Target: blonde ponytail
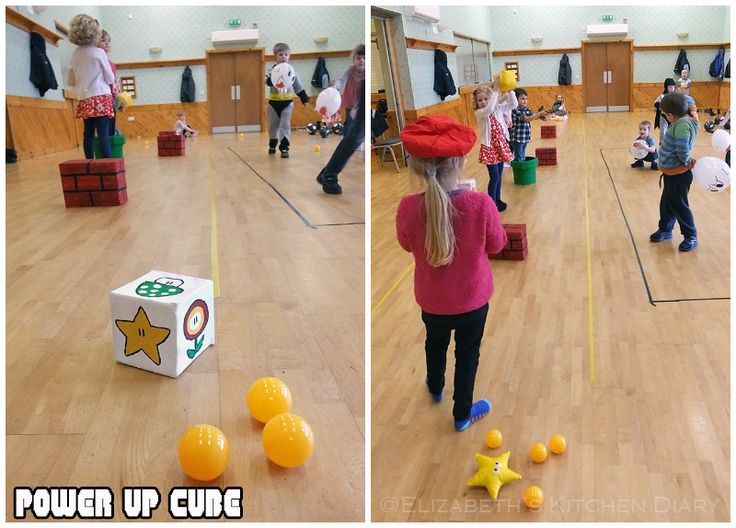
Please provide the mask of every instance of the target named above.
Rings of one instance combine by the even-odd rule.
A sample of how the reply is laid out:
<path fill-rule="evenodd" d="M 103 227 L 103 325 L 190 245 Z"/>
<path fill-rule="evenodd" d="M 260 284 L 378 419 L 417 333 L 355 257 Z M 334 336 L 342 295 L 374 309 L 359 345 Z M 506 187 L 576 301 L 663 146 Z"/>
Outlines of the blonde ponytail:
<path fill-rule="evenodd" d="M 449 265 L 453 260 L 456 247 L 456 241 L 452 221 L 454 210 L 449 196 L 439 181 L 462 166 L 464 160 L 463 156 L 454 158 L 411 158 L 412 170 L 426 179 L 427 187 L 425 194 L 426 227 L 425 246 L 428 263 L 434 267 Z"/>

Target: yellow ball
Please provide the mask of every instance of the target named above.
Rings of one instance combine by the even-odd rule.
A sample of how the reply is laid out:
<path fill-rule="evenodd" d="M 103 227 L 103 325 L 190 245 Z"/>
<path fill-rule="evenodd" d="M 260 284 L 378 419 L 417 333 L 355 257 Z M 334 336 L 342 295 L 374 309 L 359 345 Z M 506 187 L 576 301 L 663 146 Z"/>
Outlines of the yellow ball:
<path fill-rule="evenodd" d="M 514 72 L 509 70 L 500 70 L 498 76 L 499 74 L 499 87 L 501 92 L 507 92 L 512 90 L 516 88 L 516 76 Z"/>
<path fill-rule="evenodd" d="M 312 454 L 314 447 L 314 434 L 309 424 L 302 418 L 291 413 L 285 412 L 270 419 L 264 428 L 262 437 L 263 447 L 266 454 L 271 461 L 280 466 L 287 468 L 293 468 L 304 464 Z"/>
<path fill-rule="evenodd" d="M 560 434 L 556 434 L 551 437 L 550 442 L 550 449 L 552 453 L 557 454 L 561 454 L 565 452 L 566 448 L 566 441 L 564 437 Z"/>
<path fill-rule="evenodd" d="M 542 490 L 536 486 L 531 486 L 525 491 L 523 499 L 526 506 L 530 509 L 536 509 L 540 508 L 543 502 L 544 498 Z"/>
<path fill-rule="evenodd" d="M 178 459 L 181 467 L 187 475 L 196 480 L 203 481 L 210 481 L 219 477 L 226 469 L 229 459 L 229 445 L 226 437 L 218 428 L 205 424 L 201 424 L 192 427 L 184 433 L 180 440 L 178 447 Z"/>
<path fill-rule="evenodd" d="M 247 406 L 252 416 L 261 423 L 265 423 L 275 416 L 281 413 L 288 412 L 292 406 L 292 397 L 288 388 L 280 379 L 273 377 L 265 377 L 256 380 L 250 387 L 247 394 L 246 399 Z"/>
<path fill-rule="evenodd" d="M 320 147 L 319 145 L 315 145 L 313 148 L 314 152 L 318 153 L 319 151 L 320 153 Z"/>
<path fill-rule="evenodd" d="M 503 441 L 503 437 L 501 432 L 496 429 L 492 429 L 486 434 L 485 441 L 488 447 L 493 449 L 498 447 L 502 445 Z"/>
<path fill-rule="evenodd" d="M 530 453 L 532 460 L 536 463 L 540 463 L 544 462 L 547 458 L 548 454 L 547 449 L 543 443 L 537 443 L 532 446 Z"/>

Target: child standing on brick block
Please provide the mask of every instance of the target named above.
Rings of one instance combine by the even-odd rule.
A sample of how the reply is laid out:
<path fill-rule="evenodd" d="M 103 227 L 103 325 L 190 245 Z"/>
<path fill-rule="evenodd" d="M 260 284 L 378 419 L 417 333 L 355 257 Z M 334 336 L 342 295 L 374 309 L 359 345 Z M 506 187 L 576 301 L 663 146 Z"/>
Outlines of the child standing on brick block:
<path fill-rule="evenodd" d="M 664 183 L 660 204 L 660 217 L 657 231 L 650 235 L 650 242 L 660 242 L 672 238 L 672 230 L 676 220 L 679 224 L 684 240 L 679 246 L 680 251 L 689 252 L 697 246 L 697 232 L 692 212 L 689 206 L 688 195 L 693 178 L 691 169 L 696 164 L 690 153 L 697 137 L 698 125 L 688 114 L 688 102 L 686 96 L 678 92 L 673 92 L 663 98 L 659 109 L 671 124 L 667 130 L 660 149 L 660 165 L 662 173 L 661 179 Z"/>
<path fill-rule="evenodd" d="M 546 111 L 542 110 L 536 113 L 528 108 L 528 95 L 526 91 L 521 88 L 516 88 L 515 91 L 519 105 L 512 113 L 513 127 L 510 134 L 511 140 L 511 147 L 515 161 L 524 161 L 526 158 L 525 154 L 526 148 L 531 139 L 531 121 L 538 119 L 547 115 Z"/>
<path fill-rule="evenodd" d="M 493 200 L 499 212 L 504 211 L 508 206 L 500 198 L 503 168 L 505 163 L 512 161 L 513 157 L 505 138 L 503 121 L 499 121 L 496 111 L 499 101 L 499 81 L 495 78 L 489 86 L 481 86 L 474 91 L 473 105 L 479 128 L 480 140 L 479 163 L 486 165 L 489 175 L 488 194 Z"/>
<path fill-rule="evenodd" d="M 110 133 L 110 119 L 114 117 L 114 103 L 110 86 L 115 80 L 105 51 L 96 46 L 102 34 L 99 22 L 87 14 L 79 14 L 72 19 L 69 30 L 69 41 L 78 46 L 73 52 L 67 79 L 67 85 L 75 88 L 75 96 L 78 101 L 76 117 L 84 120 L 83 146 L 86 159 L 94 159 L 94 138 L 96 130 L 103 158 L 111 158 Z"/>
<path fill-rule="evenodd" d="M 493 280 L 488 257 L 499 252 L 508 241 L 496 207 L 487 194 L 463 190 L 458 184 L 466 156 L 475 145 L 476 135 L 472 128 L 457 123 L 445 115 L 424 116 L 402 130 L 401 139 L 410 157 L 411 169 L 426 181 L 426 192 L 405 196 L 399 204 L 396 220 L 398 242 L 403 249 L 413 254 L 415 262 L 414 289 L 426 329 L 425 351 L 427 370 L 426 384 L 434 401 L 441 402 L 445 379 L 446 356 L 452 332 L 455 331 L 454 420 L 456 431 L 462 431 L 490 412 L 491 404 L 486 398 L 473 402 L 473 392 L 479 357 L 479 350 L 488 311 L 488 304 L 493 292 Z"/>
<path fill-rule="evenodd" d="M 291 133 L 291 117 L 293 109 L 293 92 L 297 95 L 305 107 L 309 100 L 295 70 L 292 87 L 278 89 L 271 81 L 271 74 L 270 69 L 266 79 L 266 84 L 269 88 L 269 99 L 267 109 L 269 140 L 269 155 L 275 154 L 277 145 L 281 153 L 281 158 L 288 158 Z M 277 43 L 273 49 L 276 64 L 289 63 L 290 49 L 286 43 Z"/>

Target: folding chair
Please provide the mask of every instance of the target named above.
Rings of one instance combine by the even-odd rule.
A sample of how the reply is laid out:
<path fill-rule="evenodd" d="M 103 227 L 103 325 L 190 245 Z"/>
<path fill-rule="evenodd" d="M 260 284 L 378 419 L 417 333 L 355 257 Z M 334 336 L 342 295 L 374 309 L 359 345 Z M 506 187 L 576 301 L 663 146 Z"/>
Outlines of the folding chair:
<path fill-rule="evenodd" d="M 382 168 L 387 153 L 390 153 L 396 168 L 396 172 L 400 172 L 398 161 L 394 151 L 394 147 L 400 147 L 405 166 L 406 166 L 406 155 L 403 147 L 403 143 L 399 137 L 381 138 L 389 128 L 385 115 L 378 110 L 372 110 L 371 125 L 371 150 L 376 151 L 379 156 L 379 161 Z"/>

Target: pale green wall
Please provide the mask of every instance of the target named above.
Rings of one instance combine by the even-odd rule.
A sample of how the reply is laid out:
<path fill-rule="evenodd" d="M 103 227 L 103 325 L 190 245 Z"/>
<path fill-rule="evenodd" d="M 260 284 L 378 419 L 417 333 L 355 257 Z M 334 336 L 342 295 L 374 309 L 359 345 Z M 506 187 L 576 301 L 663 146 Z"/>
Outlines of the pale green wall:
<path fill-rule="evenodd" d="M 241 28 L 251 28 L 253 22 L 257 22 L 260 35 L 258 42 L 246 47 L 264 47 L 269 55 L 274 44 L 283 41 L 289 44 L 293 52 L 327 51 L 351 49 L 365 40 L 364 6 L 282 6 L 277 9 L 272 6 L 221 6 L 213 7 L 193 6 L 71 7 L 52 7 L 45 14 L 34 16 L 47 28 L 54 29 L 54 18 L 66 24 L 78 12 L 85 12 L 99 19 L 112 38 L 111 60 L 116 63 L 187 58 L 204 58 L 206 49 L 239 47 L 231 44 L 214 46 L 209 41 L 210 31 L 230 29 L 227 22 L 232 18 L 241 18 Z M 182 66 L 150 69 L 119 70 L 120 75 L 135 75 L 138 94 L 137 105 L 179 102 Z M 29 72 L 30 51 L 23 48 L 27 35 L 19 30 L 17 35 L 8 24 L 6 40 L 6 85 L 8 94 L 38 97 L 38 92 L 27 80 Z M 49 56 L 60 84 L 73 48 L 65 39 L 60 49 L 49 46 Z M 319 92 L 309 84 L 317 60 L 302 60 L 292 62 L 310 96 Z M 196 101 L 206 101 L 206 72 L 204 66 L 192 66 L 197 93 Z M 327 67 L 333 78 L 339 78 L 349 66 L 349 58 L 327 58 Z M 316 44 L 313 39 L 318 36 L 328 36 L 328 43 L 321 45 Z M 148 50 L 155 46 L 163 47 L 162 53 L 153 55 Z"/>
<path fill-rule="evenodd" d="M 494 6 L 489 8 L 492 13 L 493 50 L 568 47 L 578 47 L 581 41 L 589 39 L 585 32 L 587 24 L 602 24 L 601 15 L 610 14 L 614 16 L 612 23 L 621 23 L 626 19 L 629 25 L 629 33 L 625 38 L 633 39 L 634 45 L 653 44 L 687 44 L 725 42 L 730 41 L 729 26 L 730 9 L 726 6 L 662 6 L 633 5 L 625 6 Z M 499 69 L 505 60 L 518 61 L 522 84 L 533 85 L 556 85 L 560 56 L 552 55 L 494 57 L 494 66 Z M 672 74 L 678 51 L 661 52 L 634 52 L 634 82 L 660 82 Z M 693 80 L 713 80 L 708 74 L 709 66 L 715 55 L 715 50 L 691 50 L 687 53 L 692 67 L 691 76 Z M 574 85 L 581 83 L 581 54 L 570 54 Z M 531 42 L 532 36 L 541 36 L 544 40 L 539 46 Z M 689 32 L 687 39 L 677 38 L 677 32 Z"/>
<path fill-rule="evenodd" d="M 609 7 L 540 5 L 536 6 L 441 6 L 439 26 L 448 28 L 435 34 L 432 23 L 410 18 L 405 6 L 388 6 L 379 8 L 387 15 L 397 17 L 395 41 L 399 44 L 399 69 L 407 108 L 421 108 L 439 103 L 440 99 L 433 90 L 434 68 L 432 52 L 404 48 L 404 37 L 408 36 L 455 43 L 453 31 L 491 41 L 491 50 L 567 47 L 579 47 L 581 40 L 588 40 L 585 30 L 587 25 L 602 23 L 601 14 L 614 15 L 614 23 L 620 23 L 626 17 L 630 29 L 627 37 L 634 40 L 635 45 L 647 44 L 710 43 L 730 41 L 730 8 L 726 6 L 659 6 L 638 5 Z M 492 72 L 500 70 L 506 60 L 519 62 L 521 86 L 542 86 L 557 85 L 560 55 L 524 55 L 526 56 L 492 57 Z M 678 51 L 664 52 L 636 52 L 634 56 L 634 82 L 661 82 L 672 74 Z M 691 77 L 695 80 L 713 80 L 707 72 L 716 50 L 692 50 L 687 53 L 692 67 Z M 581 84 L 581 53 L 570 53 L 569 57 L 573 75 L 573 84 Z M 448 54 L 448 65 L 457 84 L 459 78 L 454 54 Z M 532 36 L 541 36 L 545 40 L 538 45 L 531 42 Z M 675 34 L 684 31 L 689 33 L 688 39 L 679 39 Z M 731 55 L 727 49 L 726 60 Z"/>
<path fill-rule="evenodd" d="M 30 72 L 30 37 L 28 33 L 6 23 L 6 94 L 11 95 L 33 97 L 40 98 L 39 92 L 29 80 Z M 56 20 L 67 27 L 74 16 L 80 13 L 85 13 L 100 19 L 100 8 L 92 6 L 80 7 L 76 6 L 50 7 L 44 12 L 40 14 L 30 13 L 25 6 L 19 7 L 15 6 L 15 10 L 46 28 L 57 33 L 54 22 Z M 70 57 L 75 47 L 65 38 L 60 41 L 58 46 L 46 43 L 46 53 L 53 68 L 59 85 L 59 90 L 47 91 L 43 99 L 63 100 L 62 90 Z"/>

